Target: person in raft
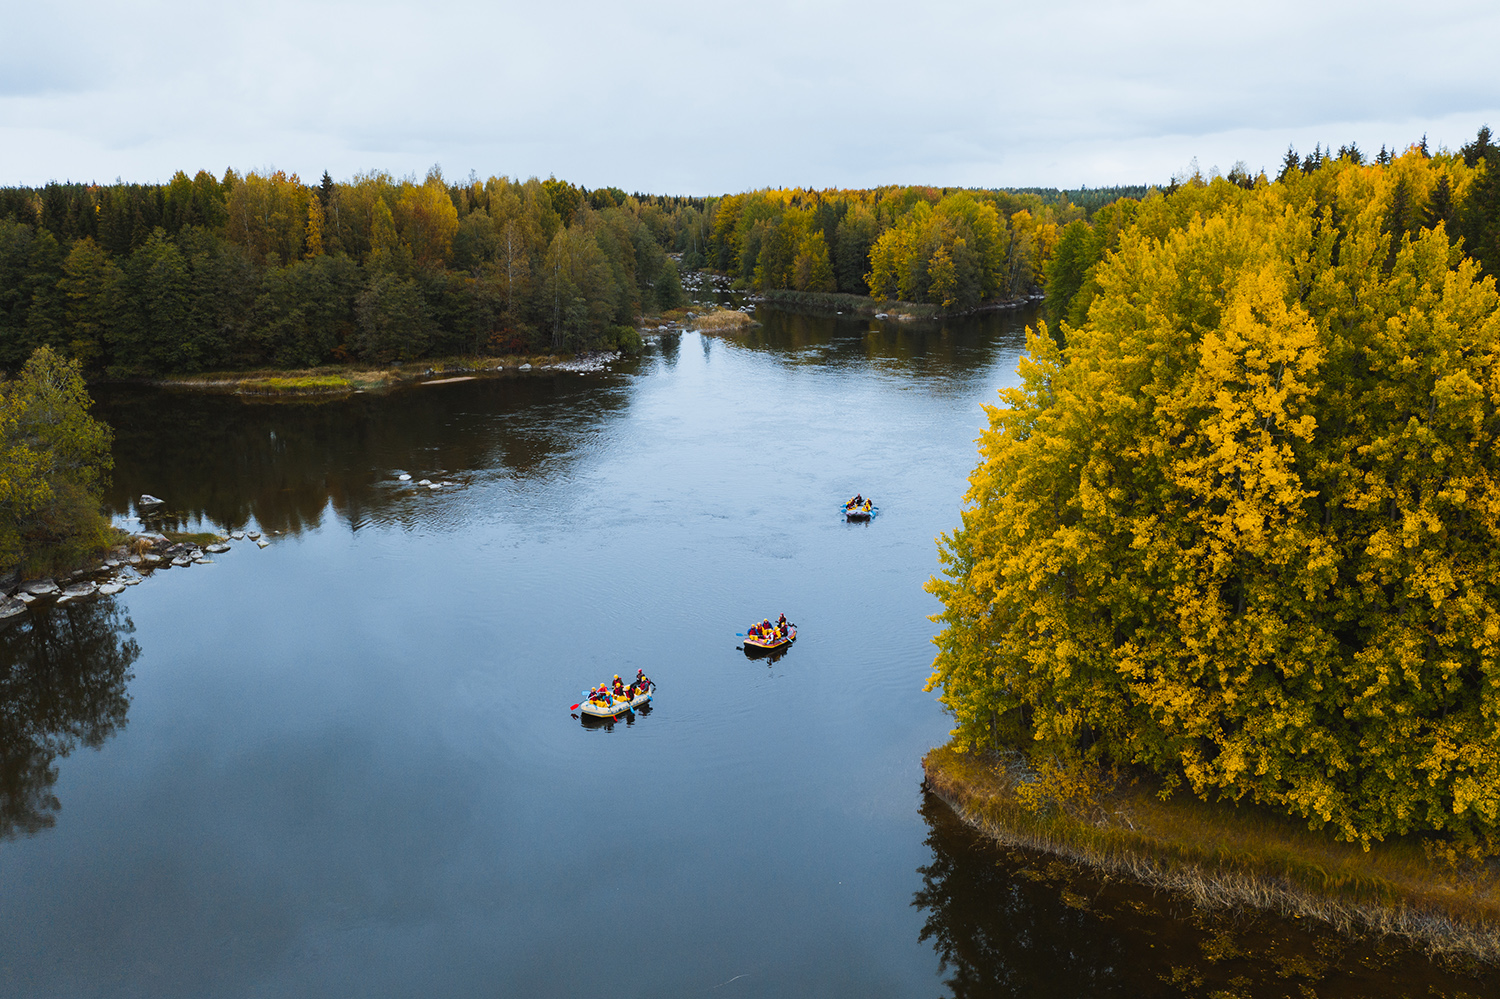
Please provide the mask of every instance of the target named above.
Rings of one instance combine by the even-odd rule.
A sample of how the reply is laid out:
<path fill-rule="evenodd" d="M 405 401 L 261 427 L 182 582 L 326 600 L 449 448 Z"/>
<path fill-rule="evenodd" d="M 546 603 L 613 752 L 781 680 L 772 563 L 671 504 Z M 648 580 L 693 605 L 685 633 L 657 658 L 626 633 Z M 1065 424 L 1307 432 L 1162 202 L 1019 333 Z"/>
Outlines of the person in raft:
<path fill-rule="evenodd" d="M 620 676 L 617 673 L 613 678 L 612 684 L 613 692 L 618 698 L 624 696 L 624 685 Z"/>
<path fill-rule="evenodd" d="M 648 692 L 654 685 L 652 681 L 644 675 L 643 671 L 638 669 L 636 678 L 634 684 L 637 690 L 643 693 Z"/>
<path fill-rule="evenodd" d="M 789 633 L 790 626 L 784 613 L 781 613 L 777 623 L 778 628 L 784 633 Z"/>
<path fill-rule="evenodd" d="M 860 507 L 865 502 L 861 494 L 858 494 L 846 504 L 846 508 L 851 510 Z"/>

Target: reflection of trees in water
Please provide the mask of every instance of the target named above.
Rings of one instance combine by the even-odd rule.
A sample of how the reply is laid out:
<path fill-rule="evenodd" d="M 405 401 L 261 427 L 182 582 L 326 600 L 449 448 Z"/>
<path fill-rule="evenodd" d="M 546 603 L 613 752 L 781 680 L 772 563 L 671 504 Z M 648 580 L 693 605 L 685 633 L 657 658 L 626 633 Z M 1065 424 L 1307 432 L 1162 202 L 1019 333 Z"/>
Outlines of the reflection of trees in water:
<path fill-rule="evenodd" d="M 736 336 L 744 344 L 798 352 L 815 345 L 828 348 L 819 355 L 800 358 L 793 363 L 825 364 L 844 361 L 891 362 L 927 373 L 967 374 L 988 369 L 1001 351 L 1016 350 L 1024 345 L 1024 326 L 1035 323 L 1038 314 L 1031 309 L 990 313 L 932 322 L 904 323 L 791 312 L 762 306 L 755 315 L 762 324 Z M 853 337 L 863 329 L 863 336 Z"/>
<path fill-rule="evenodd" d="M 1313 995 L 1326 999 L 1385 999 L 1421 995 L 1455 996 L 1484 994 L 1481 977 L 1458 968 L 1444 968 L 1390 938 L 1351 940 L 1314 921 L 1294 921 L 1266 913 L 1198 910 L 1184 900 L 1125 881 L 1100 877 L 1087 869 L 1045 855 L 1002 848 L 963 824 L 942 801 L 925 794 L 921 812 L 929 825 L 933 862 L 918 870 L 924 881 L 912 904 L 928 912 L 921 939 L 933 943 L 954 998 L 1106 996 L 1269 999 Z"/>
<path fill-rule="evenodd" d="M 1018 866 L 1003 862 L 995 849 L 961 824 L 944 803 L 925 795 L 922 813 L 932 828 L 926 844 L 933 849 L 933 862 L 918 870 L 924 881 L 912 904 L 929 912 L 920 939 L 932 942 L 947 974 L 946 983 L 955 999 L 1002 997 L 1142 995 L 1159 994 L 1160 983 L 1123 981 L 1117 969 L 1122 955 L 1122 942 L 1093 914 L 1062 902 L 1056 886 L 1019 877 Z"/>
<path fill-rule="evenodd" d="M 358 395 L 316 403 L 252 403 L 232 396 L 168 392 L 130 387 L 104 387 L 95 412 L 116 429 L 114 482 L 105 500 L 117 512 L 125 511 L 134 497 L 146 491 L 165 498 L 172 527 L 200 518 L 233 529 L 253 519 L 266 529 L 293 532 L 318 523 L 330 503 L 341 516 L 356 524 L 402 500 L 408 493 L 383 488 L 400 469 L 416 476 L 451 477 L 499 467 L 528 478 L 576 456 L 583 433 L 602 416 L 624 408 L 625 393 L 599 390 L 591 378 L 545 376 L 491 379 L 431 388 L 409 387 L 382 395 Z"/>
<path fill-rule="evenodd" d="M 50 828 L 60 804 L 51 791 L 59 773 L 54 762 L 80 745 L 98 748 L 125 724 L 129 701 L 126 691 L 129 669 L 141 652 L 131 635 L 135 625 L 110 597 L 29 614 L 0 633 L 0 703 L 0 839 Z"/>

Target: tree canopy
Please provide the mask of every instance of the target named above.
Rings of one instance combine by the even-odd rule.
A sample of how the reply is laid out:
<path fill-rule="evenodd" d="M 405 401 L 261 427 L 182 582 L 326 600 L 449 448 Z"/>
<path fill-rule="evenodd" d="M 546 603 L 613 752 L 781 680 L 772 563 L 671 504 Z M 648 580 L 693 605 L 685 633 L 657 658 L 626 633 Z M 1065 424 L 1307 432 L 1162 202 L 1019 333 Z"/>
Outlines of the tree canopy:
<path fill-rule="evenodd" d="M 44 345 L 28 360 L 16 378 L 0 383 L 0 572 L 44 570 L 77 562 L 83 555 L 103 547 L 108 539 L 108 523 L 100 511 L 104 477 L 112 466 L 110 428 L 88 415 L 91 404 L 76 361 L 66 361 Z"/>
<path fill-rule="evenodd" d="M 928 584 L 945 606 L 930 686 L 954 714 L 961 743 L 1016 737 L 1046 750 L 1142 766 L 1201 795 L 1261 801 L 1363 843 L 1409 832 L 1446 832 L 1476 850 L 1500 847 L 1500 297 L 1450 225 L 1490 180 L 1485 162 L 1415 148 L 1382 164 L 1346 155 L 1251 186 L 1200 179 L 1133 204 L 1116 232 L 1065 230 L 1055 262 L 1067 253 L 1071 300 L 1048 312 L 1061 321 L 1029 335 L 1021 385 L 990 410 L 960 527 L 940 541 L 944 574 Z"/>

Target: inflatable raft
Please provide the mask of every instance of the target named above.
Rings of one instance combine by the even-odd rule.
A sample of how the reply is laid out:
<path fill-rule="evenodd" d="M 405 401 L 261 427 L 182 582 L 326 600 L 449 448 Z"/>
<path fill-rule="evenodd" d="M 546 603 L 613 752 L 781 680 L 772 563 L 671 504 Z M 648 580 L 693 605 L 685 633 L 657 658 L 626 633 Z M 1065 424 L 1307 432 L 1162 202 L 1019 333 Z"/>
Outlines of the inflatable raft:
<path fill-rule="evenodd" d="M 868 501 L 858 506 L 846 506 L 841 509 L 847 520 L 868 520 L 873 516 L 877 508 Z"/>
<path fill-rule="evenodd" d="M 747 653 L 768 653 L 787 648 L 795 640 L 797 633 L 795 627 L 786 634 L 780 638 L 769 637 L 765 638 L 751 637 L 744 638 L 744 648 Z"/>
<path fill-rule="evenodd" d="M 643 707 L 652 700 L 652 694 L 648 692 L 641 692 L 631 699 L 610 695 L 608 703 L 595 699 L 587 700 L 580 705 L 579 709 L 582 714 L 596 718 L 616 718 L 629 711 Z"/>

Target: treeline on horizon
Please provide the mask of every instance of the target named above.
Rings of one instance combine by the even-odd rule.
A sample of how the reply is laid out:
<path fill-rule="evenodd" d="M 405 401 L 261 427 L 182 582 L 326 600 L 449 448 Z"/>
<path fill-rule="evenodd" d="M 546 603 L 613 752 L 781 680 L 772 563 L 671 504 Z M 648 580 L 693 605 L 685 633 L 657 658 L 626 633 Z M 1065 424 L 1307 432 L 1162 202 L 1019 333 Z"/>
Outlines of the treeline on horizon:
<path fill-rule="evenodd" d="M 1008 192 L 894 186 L 866 191 L 771 190 L 708 198 L 629 194 L 615 187 L 590 190 L 559 180 L 493 178 L 450 184 L 436 169 L 421 181 L 375 173 L 309 185 L 295 175 L 228 172 L 222 175 L 177 173 L 167 184 L 78 184 L 0 188 L 0 370 L 16 371 L 39 346 L 48 346 L 92 372 L 124 377 L 266 367 L 297 368 L 342 363 L 383 364 L 443 356 L 587 351 L 632 346 L 639 316 L 684 305 L 676 255 L 687 269 L 710 267 L 755 290 L 833 291 L 970 308 L 987 299 L 1034 296 L 1060 228 L 1087 215 L 1065 192 Z M 1095 203 L 1145 188 L 1085 191 Z"/>

